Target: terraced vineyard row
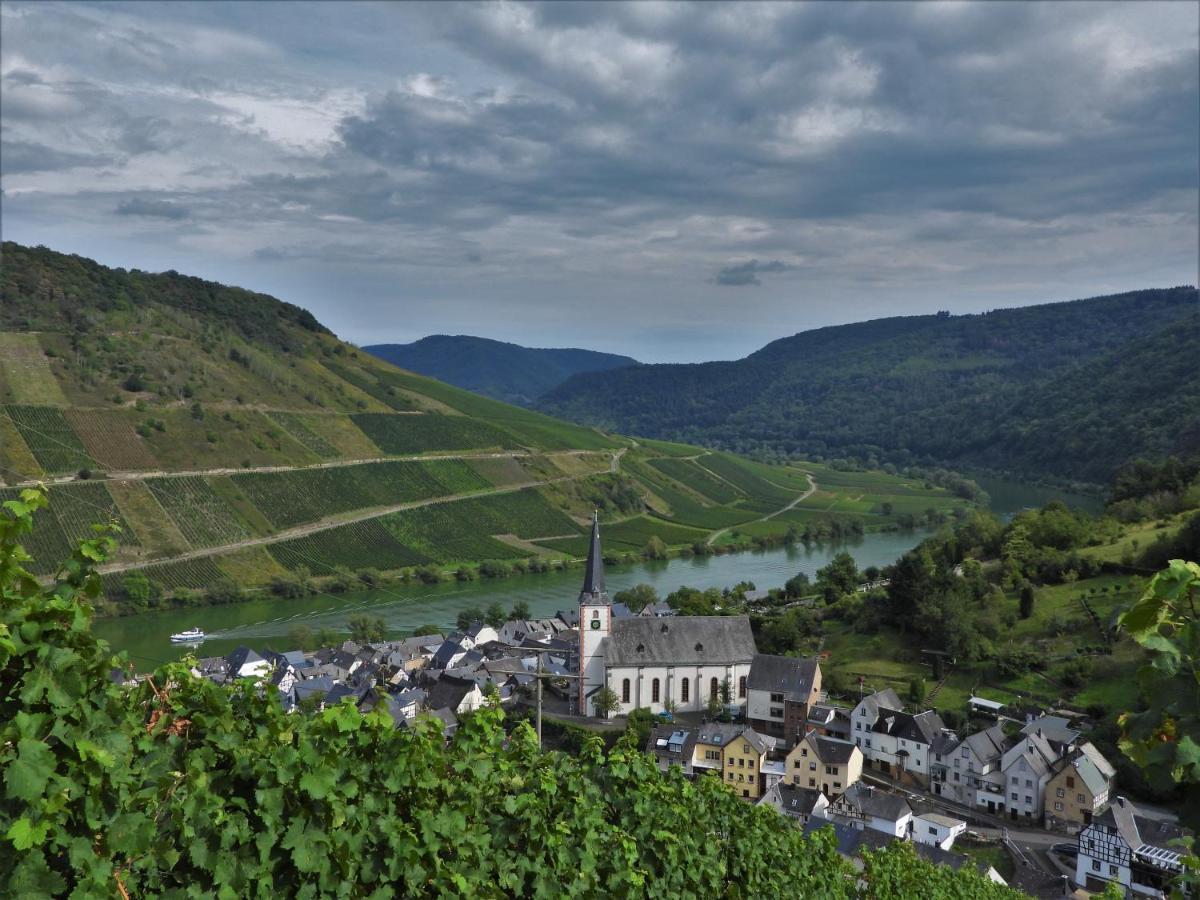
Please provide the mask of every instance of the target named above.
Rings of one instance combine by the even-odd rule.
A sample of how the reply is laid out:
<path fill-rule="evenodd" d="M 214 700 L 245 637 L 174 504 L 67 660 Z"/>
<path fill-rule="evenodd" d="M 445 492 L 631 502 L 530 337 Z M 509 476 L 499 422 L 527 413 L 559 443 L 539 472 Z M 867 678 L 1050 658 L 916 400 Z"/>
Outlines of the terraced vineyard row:
<path fill-rule="evenodd" d="M 512 435 L 493 426 L 467 417 L 433 414 L 395 415 L 382 413 L 353 414 L 352 419 L 367 436 L 385 453 L 393 455 L 408 455 L 436 451 L 461 451 L 490 448 L 516 449 L 520 444 Z"/>
<path fill-rule="evenodd" d="M 743 494 L 731 485 L 721 480 L 705 469 L 697 461 L 682 459 L 665 458 L 651 460 L 650 465 L 687 487 L 718 504 L 729 504 L 743 499 Z"/>
<path fill-rule="evenodd" d="M 26 548 L 35 559 L 29 567 L 35 574 L 48 574 L 69 557 L 78 541 L 95 536 L 91 525 L 113 521 L 122 529 L 116 537 L 120 546 L 130 547 L 139 546 L 139 537 L 121 515 L 105 484 L 96 482 L 77 482 L 69 484 L 52 486 L 49 490 L 50 505 L 47 513 L 37 516 L 34 530 L 25 541 Z M 0 502 L 19 498 L 19 490 L 11 488 L 0 489 Z"/>
<path fill-rule="evenodd" d="M 138 570 L 151 581 L 168 591 L 184 588 L 200 591 L 204 590 L 228 576 L 212 558 L 199 558 L 151 565 Z M 129 572 L 120 572 L 102 575 L 103 592 L 110 598 L 122 598 L 126 594 L 124 583 Z"/>
<path fill-rule="evenodd" d="M 272 473 L 247 473 L 233 476 L 233 481 L 276 528 L 287 528 L 339 513 L 479 490 L 491 485 L 461 460 L 432 460 L 427 462 L 397 461 Z"/>
<path fill-rule="evenodd" d="M 216 494 L 210 484 L 201 476 L 148 479 L 147 484 L 161 505 L 191 545 L 198 548 L 228 544 L 250 537 L 250 531 L 232 506 Z"/>
<path fill-rule="evenodd" d="M 53 474 L 66 474 L 80 469 L 96 467 L 95 463 L 65 417 L 61 409 L 47 406 L 8 405 L 3 408 L 3 414 L 7 415 L 16 426 L 29 449 L 46 472 Z"/>
<path fill-rule="evenodd" d="M 632 519 L 604 526 L 604 544 L 607 550 L 619 552 L 641 552 L 652 537 L 656 537 L 669 545 L 682 545 L 704 540 L 708 534 L 706 530 L 689 528 L 651 516 L 639 516 Z M 537 545 L 575 556 L 586 556 L 589 541 L 585 534 L 576 537 L 537 541 Z"/>
<path fill-rule="evenodd" d="M 310 428 L 305 423 L 299 415 L 281 411 L 268 411 L 266 414 L 306 448 L 324 459 L 333 459 L 339 456 L 339 450 Z"/>
<path fill-rule="evenodd" d="M 302 537 L 267 545 L 268 552 L 281 565 L 288 569 L 307 568 L 313 575 L 329 575 L 339 568 L 354 570 L 365 568 L 392 569 L 414 566 L 429 562 L 431 558 L 399 542 L 378 519 L 369 519 L 321 531 Z"/>

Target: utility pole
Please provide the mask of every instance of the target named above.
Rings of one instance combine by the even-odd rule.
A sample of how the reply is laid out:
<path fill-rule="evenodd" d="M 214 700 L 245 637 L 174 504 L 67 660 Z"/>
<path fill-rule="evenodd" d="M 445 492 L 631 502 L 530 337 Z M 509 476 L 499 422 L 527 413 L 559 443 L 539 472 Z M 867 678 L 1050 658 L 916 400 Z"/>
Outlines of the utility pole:
<path fill-rule="evenodd" d="M 542 674 L 542 656 L 540 652 L 536 656 L 537 661 L 536 682 L 536 730 L 539 749 L 543 746 L 542 734 L 542 699 L 543 695 Z"/>

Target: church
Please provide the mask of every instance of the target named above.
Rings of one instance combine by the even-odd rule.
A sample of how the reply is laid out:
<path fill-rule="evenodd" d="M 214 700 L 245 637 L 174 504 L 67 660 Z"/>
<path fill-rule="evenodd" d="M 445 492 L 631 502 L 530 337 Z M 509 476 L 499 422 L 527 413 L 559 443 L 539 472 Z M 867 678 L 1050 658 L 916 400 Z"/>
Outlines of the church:
<path fill-rule="evenodd" d="M 733 616 L 613 618 L 613 607 L 605 586 L 598 518 L 594 515 L 584 582 L 579 598 L 579 655 L 578 708 L 583 715 L 595 715 L 594 698 L 605 686 L 613 691 L 620 703 L 616 713 L 623 715 L 639 707 L 657 713 L 673 702 L 675 711 L 703 711 L 713 695 L 720 698 L 721 684 L 728 679 L 731 705 L 745 706 L 750 667 L 757 650 L 747 616 Z"/>

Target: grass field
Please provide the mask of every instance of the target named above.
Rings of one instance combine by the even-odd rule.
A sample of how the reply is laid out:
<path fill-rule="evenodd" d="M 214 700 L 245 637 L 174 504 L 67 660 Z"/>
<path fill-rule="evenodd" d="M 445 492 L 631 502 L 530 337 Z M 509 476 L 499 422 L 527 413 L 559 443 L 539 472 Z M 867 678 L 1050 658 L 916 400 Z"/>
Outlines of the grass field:
<path fill-rule="evenodd" d="M 43 469 L 50 474 L 63 474 L 86 468 L 96 468 L 96 463 L 90 456 L 60 409 L 56 407 L 44 406 L 8 405 L 0 411 L 14 423 L 25 443 Z"/>
<path fill-rule="evenodd" d="M 279 411 L 268 411 L 266 415 L 283 428 L 294 438 L 306 448 L 324 460 L 337 458 L 340 454 L 338 449 L 309 426 L 299 414 Z"/>
<path fill-rule="evenodd" d="M 321 462 L 321 457 L 309 450 L 282 427 L 263 413 L 251 410 L 202 410 L 202 418 L 197 418 L 189 408 L 154 409 L 147 417 L 161 420 L 165 426 L 164 430 L 150 429 L 145 439 L 158 462 L 165 470 L 185 470 L 224 467 L 287 465 L 305 465 Z"/>
<path fill-rule="evenodd" d="M 534 478 L 523 467 L 519 460 L 512 458 L 481 458 L 466 460 L 467 465 L 494 486 L 500 487 L 528 482 Z"/>
<path fill-rule="evenodd" d="M 25 333 L 0 332 L 0 381 L 3 385 L 0 402 L 20 404 L 66 406 L 67 400 L 56 378 L 37 334 Z"/>
<path fill-rule="evenodd" d="M 177 554 L 191 548 L 182 533 L 167 514 L 144 481 L 107 481 L 107 487 L 123 517 L 140 537 L 144 549 L 153 556 Z"/>
<path fill-rule="evenodd" d="M 15 423 L 0 410 L 0 479 L 11 484 L 42 476 L 44 472 L 26 443 Z"/>

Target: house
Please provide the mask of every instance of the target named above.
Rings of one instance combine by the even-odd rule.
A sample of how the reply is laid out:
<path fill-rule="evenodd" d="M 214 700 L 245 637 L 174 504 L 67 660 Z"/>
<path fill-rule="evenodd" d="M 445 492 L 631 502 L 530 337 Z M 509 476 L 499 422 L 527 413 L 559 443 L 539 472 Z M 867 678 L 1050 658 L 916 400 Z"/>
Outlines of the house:
<path fill-rule="evenodd" d="M 820 815 L 837 824 L 848 825 L 860 830 L 868 828 L 893 837 L 905 838 L 909 833 L 914 812 L 902 796 L 881 790 L 859 780 L 834 800 Z"/>
<path fill-rule="evenodd" d="M 966 866 L 973 866 L 985 879 L 1002 886 L 1007 885 L 1006 881 L 993 866 L 987 863 L 978 863 L 965 854 L 951 852 L 932 844 L 913 841 L 913 847 L 917 855 L 936 865 L 946 866 L 956 871 Z"/>
<path fill-rule="evenodd" d="M 1090 891 L 1102 892 L 1108 883 L 1115 882 L 1134 895 L 1164 896 L 1169 883 L 1183 870 L 1183 857 L 1178 849 L 1168 845 L 1184 835 L 1180 828 L 1169 823 L 1140 816 L 1133 805 L 1123 797 L 1117 797 L 1115 801 L 1080 832 L 1077 838 L 1076 883 Z"/>
<path fill-rule="evenodd" d="M 692 758 L 692 771 L 694 775 L 706 771 L 710 771 L 723 780 L 723 748 L 740 734 L 741 726 L 731 723 L 709 722 L 697 727 Z"/>
<path fill-rule="evenodd" d="M 1060 755 L 1040 731 L 1024 732 L 1020 735 L 1014 736 L 1002 755 L 1000 765 L 1006 792 L 1005 806 L 1011 819 L 1022 819 L 1026 822 L 1041 821 L 1045 796 L 1045 788 L 1052 774 L 1053 768 Z"/>
<path fill-rule="evenodd" d="M 456 716 L 479 709 L 484 703 L 484 696 L 478 685 L 474 680 L 443 674 L 429 691 L 426 701 L 426 708 L 433 711 L 449 708 Z"/>
<path fill-rule="evenodd" d="M 262 677 L 271 671 L 272 665 L 256 652 L 246 647 L 242 646 L 231 652 L 225 659 L 230 677 Z"/>
<path fill-rule="evenodd" d="M 817 704 L 810 707 L 805 729 L 824 735 L 847 741 L 851 740 L 851 710 L 828 704 Z"/>
<path fill-rule="evenodd" d="M 1090 742 L 1086 742 L 1060 761 L 1045 787 L 1045 824 L 1048 829 L 1075 831 L 1088 825 L 1108 804 L 1115 781 L 1115 770 L 1105 757 Z"/>
<path fill-rule="evenodd" d="M 829 806 L 829 798 L 822 792 L 789 784 L 785 782 L 781 782 L 767 789 L 756 805 L 772 807 L 785 816 L 796 819 L 804 827 L 814 815 L 820 816 L 820 812 Z"/>
<path fill-rule="evenodd" d="M 734 705 L 744 705 L 750 665 L 757 649 L 747 616 L 727 616 L 650 618 L 637 616 L 619 619 L 605 587 L 598 519 L 594 517 L 583 586 L 579 598 L 579 649 L 578 710 L 594 715 L 594 698 L 606 687 L 616 694 L 619 713 L 625 714 L 638 707 L 660 713 L 670 704 L 680 711 L 703 711 L 712 698 L 724 703 L 722 685 L 728 685 L 729 701 Z"/>
<path fill-rule="evenodd" d="M 923 813 L 914 816 L 912 822 L 912 838 L 915 842 L 935 846 L 942 850 L 950 850 L 956 838 L 966 831 L 967 825 L 965 821 L 936 813 Z"/>
<path fill-rule="evenodd" d="M 915 714 L 904 712 L 895 691 L 889 688 L 861 700 L 851 714 L 856 745 L 860 746 L 868 766 L 901 778 L 906 775 L 924 785 L 929 783 L 930 748 L 937 736 L 946 728 L 936 711 L 930 710 Z"/>
<path fill-rule="evenodd" d="M 787 746 L 793 745 L 803 735 L 810 708 L 821 698 L 821 670 L 816 660 L 763 654 L 756 654 L 752 659 L 747 684 L 746 716 L 748 723 L 762 734 L 785 739 Z"/>
<path fill-rule="evenodd" d="M 660 770 L 667 771 L 672 765 L 677 766 L 687 775 L 693 775 L 692 764 L 696 741 L 696 734 L 694 730 L 681 728 L 671 725 L 662 725 L 652 728 L 645 750 L 656 757 Z"/>
<path fill-rule="evenodd" d="M 639 615 L 645 617 L 653 617 L 658 618 L 674 616 L 677 613 L 664 601 L 660 601 L 653 603 L 649 603 L 645 605 Z"/>
<path fill-rule="evenodd" d="M 739 733 L 725 744 L 723 754 L 724 781 L 726 786 L 745 799 L 756 800 L 760 797 L 764 789 L 762 774 L 762 767 L 772 743 L 769 739 L 748 727 L 738 725 Z"/>
<path fill-rule="evenodd" d="M 325 698 L 335 686 L 334 680 L 326 676 L 317 676 L 297 681 L 293 686 L 293 691 L 297 705 L 308 700 L 319 709 L 324 707 Z"/>
<path fill-rule="evenodd" d="M 425 667 L 433 657 L 434 653 L 445 641 L 441 634 L 412 637 L 392 644 L 391 650 L 385 658 L 385 662 L 393 667 L 410 673 Z"/>
<path fill-rule="evenodd" d="M 466 629 L 464 633 L 470 640 L 472 646 L 476 646 L 491 642 L 497 641 L 499 636 L 496 629 L 488 625 L 482 623 L 476 622 Z"/>
<path fill-rule="evenodd" d="M 931 785 L 936 795 L 944 796 L 961 804 L 980 808 L 992 813 L 1003 812 L 1005 805 L 1005 786 L 999 764 L 1009 741 L 1001 725 L 997 724 L 959 741 L 944 732 L 931 745 L 933 759 L 930 765 Z"/>
<path fill-rule="evenodd" d="M 786 780 L 794 786 L 817 790 L 829 796 L 836 796 L 860 779 L 863 765 L 863 753 L 855 744 L 809 732 L 788 754 L 785 761 Z"/>
<path fill-rule="evenodd" d="M 455 640 L 447 638 L 435 652 L 429 663 L 430 668 L 440 670 L 450 669 L 460 664 L 474 645 L 472 641 L 469 647 Z"/>
<path fill-rule="evenodd" d="M 420 712 L 427 698 L 426 692 L 420 689 L 412 688 L 391 696 L 387 700 L 387 709 L 398 726 L 402 720 L 411 720 Z"/>

